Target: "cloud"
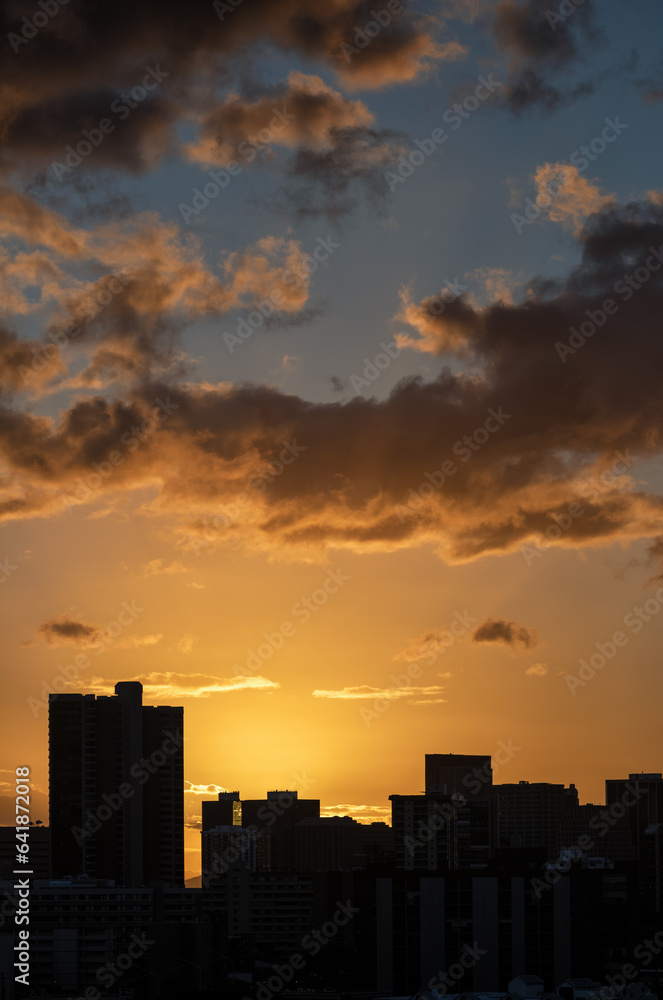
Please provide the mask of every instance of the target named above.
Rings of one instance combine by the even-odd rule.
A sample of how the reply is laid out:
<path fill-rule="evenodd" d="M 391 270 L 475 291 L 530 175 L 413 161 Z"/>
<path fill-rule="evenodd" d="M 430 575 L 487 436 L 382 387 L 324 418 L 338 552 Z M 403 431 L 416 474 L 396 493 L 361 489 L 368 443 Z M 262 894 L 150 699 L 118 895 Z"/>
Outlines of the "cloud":
<path fill-rule="evenodd" d="M 205 795 L 218 795 L 218 793 L 228 791 L 222 786 L 212 783 L 206 785 L 202 784 L 195 784 L 185 779 L 184 784 L 184 794 Z"/>
<path fill-rule="evenodd" d="M 581 176 L 579 168 L 571 164 L 555 163 L 546 163 L 537 168 L 534 179 L 537 191 L 535 204 L 545 212 L 551 220 L 573 230 L 579 235 L 589 215 L 609 209 L 614 203 L 614 196 L 606 194 L 602 194 L 597 186 Z"/>
<path fill-rule="evenodd" d="M 334 144 L 326 148 L 300 148 L 286 166 L 286 180 L 281 193 L 280 202 L 282 210 L 294 208 L 300 219 L 324 214 L 332 220 L 353 210 L 365 199 L 374 211 L 382 211 L 387 194 L 383 173 L 406 149 L 403 135 L 392 130 L 348 127 L 334 131 Z"/>
<path fill-rule="evenodd" d="M 190 570 L 180 562 L 176 560 L 168 564 L 163 558 L 156 558 L 140 566 L 139 573 L 142 577 L 148 578 L 154 576 L 171 575 L 186 573 Z"/>
<path fill-rule="evenodd" d="M 394 659 L 409 662 L 415 662 L 426 657 L 431 662 L 441 653 L 447 649 L 454 640 L 453 636 L 448 630 L 441 627 L 437 627 L 429 630 L 413 638 L 405 648 L 401 650 L 395 655 Z"/>
<path fill-rule="evenodd" d="M 118 381 L 126 383 L 159 372 L 180 377 L 187 368 L 178 333 L 199 318 L 220 316 L 234 309 L 251 309 L 268 298 L 273 315 L 294 315 L 307 303 L 310 277 L 304 265 L 306 255 L 300 243 L 289 238 L 265 236 L 252 246 L 226 255 L 215 271 L 205 259 L 198 238 L 181 232 L 176 224 L 162 221 L 155 212 L 147 212 L 98 225 L 77 242 L 77 261 L 62 260 L 62 245 L 75 237 L 65 230 L 64 223 L 51 221 L 56 234 L 48 241 L 56 261 L 39 252 L 0 256 L 0 289 L 5 289 L 16 312 L 33 311 L 31 285 L 41 285 L 41 319 L 47 333 L 44 343 L 20 342 L 10 331 L 1 333 L 0 352 L 11 367 L 0 383 L 7 390 L 43 391 L 45 383 L 51 383 L 50 391 L 81 388 L 103 388 Z M 14 226 L 14 236 L 25 245 L 44 242 L 39 214 L 45 211 L 28 199 L 23 199 L 20 215 L 37 215 L 34 225 Z M 70 366 L 77 373 L 67 380 L 63 377 Z"/>
<path fill-rule="evenodd" d="M 225 694 L 245 690 L 265 690 L 269 691 L 277 689 L 281 685 L 261 676 L 238 676 L 230 678 L 222 678 L 211 675 L 194 673 L 190 674 L 171 672 L 149 672 L 125 680 L 142 682 L 145 697 L 151 700 L 162 701 L 174 701 L 186 698 L 207 698 L 215 694 Z M 85 686 L 87 691 L 99 695 L 112 694 L 116 680 L 93 677 Z M 80 680 L 72 683 L 72 690 L 80 686 Z"/>
<path fill-rule="evenodd" d="M 525 675 L 538 676 L 543 676 L 547 675 L 548 671 L 548 665 L 540 663 L 536 663 L 531 666 L 525 670 Z"/>
<path fill-rule="evenodd" d="M 349 816 L 359 822 L 367 824 L 375 822 L 386 822 L 389 826 L 391 822 L 391 806 L 358 804 L 343 803 L 336 805 L 321 805 L 320 812 L 321 818 L 327 818 L 335 816 Z"/>
<path fill-rule="evenodd" d="M 29 243 L 48 248 L 65 257 L 78 257 L 84 252 L 87 234 L 81 230 L 76 230 L 59 214 L 43 206 L 16 190 L 5 186 L 0 186 L 0 223 L 5 237 L 13 236 L 19 237 Z"/>
<path fill-rule="evenodd" d="M 333 218 L 350 211 L 363 196 L 377 206 L 384 200 L 386 189 L 381 172 L 404 150 L 401 136 L 392 131 L 374 129 L 374 116 L 360 100 L 350 100 L 328 85 L 318 76 L 292 71 L 285 86 L 275 86 L 252 103 L 233 93 L 201 119 L 197 140 L 186 147 L 188 157 L 206 167 L 217 165 L 225 168 L 231 160 L 243 165 L 274 161 L 276 148 L 287 148 L 294 154 L 283 166 L 286 180 L 279 196 L 270 195 L 269 205 L 278 204 L 289 215 L 294 204 L 300 216 L 324 214 Z"/>
<path fill-rule="evenodd" d="M 544 111 L 556 110 L 594 92 L 599 78 L 566 82 L 576 67 L 584 62 L 590 44 L 594 51 L 602 40 L 597 21 L 593 0 L 587 0 L 567 16 L 561 16 L 551 6 L 541 0 L 503 0 L 496 7 L 492 30 L 497 47 L 509 57 L 508 77 L 503 92 L 506 104 L 513 113 L 518 114 L 535 107 Z"/>
<path fill-rule="evenodd" d="M 261 54 L 266 41 L 292 59 L 317 60 L 334 70 L 346 87 L 373 89 L 416 80 L 433 70 L 438 63 L 464 57 L 465 49 L 453 39 L 432 37 L 433 22 L 406 10 L 392 19 L 365 48 L 354 46 L 356 35 L 371 18 L 369 6 L 357 0 L 342 0 L 325 8 L 313 0 L 260 0 L 234 8 L 231 16 L 218 17 L 211 3 L 190 9 L 184 17 L 163 17 L 163 7 L 155 0 L 139 5 L 120 0 L 110 8 L 96 0 L 88 4 L 62 6 L 53 20 L 27 41 L 20 36 L 21 24 L 11 6 L 0 11 L 0 33 L 16 50 L 15 58 L 4 60 L 0 72 L 0 125 L 4 137 L 0 168 L 46 169 L 56 160 L 65 161 L 68 146 L 77 147 L 85 138 L 84 130 L 99 130 L 99 122 L 105 119 L 112 125 L 83 159 L 77 170 L 110 169 L 139 173 L 155 167 L 164 157 L 177 151 L 177 125 L 192 120 L 191 108 L 200 106 L 203 95 L 233 84 Z M 141 95 L 132 101 L 131 92 Z"/>
<path fill-rule="evenodd" d="M 155 645 L 163 638 L 163 633 L 155 633 L 141 636 L 129 636 L 121 638 L 113 642 L 114 647 L 118 649 L 141 649 Z"/>
<path fill-rule="evenodd" d="M 112 397 L 81 395 L 55 419 L 0 405 L 0 453 L 7 467 L 0 494 L 0 519 L 56 515 L 74 504 L 108 507 L 131 493 L 145 515 L 167 519 L 173 538 L 184 548 L 221 545 L 317 561 L 331 548 L 381 552 L 428 543 L 449 563 L 466 562 L 490 553 L 507 554 L 538 540 L 576 503 L 583 512 L 552 543 L 570 549 L 659 535 L 661 499 L 633 484 L 629 470 L 604 490 L 587 493 L 586 486 L 627 453 L 645 459 L 660 455 L 663 408 L 656 374 L 663 364 L 663 349 L 656 320 L 663 306 L 663 271 L 651 249 L 663 255 L 663 205 L 645 200 L 624 205 L 611 204 L 590 216 L 577 238 L 581 261 L 562 278 L 531 278 L 522 295 L 473 305 L 464 292 L 436 313 L 409 291 L 404 298 L 404 315 L 413 332 L 402 345 L 441 358 L 440 370 L 432 379 L 406 378 L 385 399 L 361 398 L 319 404 L 263 384 L 196 384 L 161 377 L 137 379 Z M 260 490 L 250 488 L 251 477 L 278 460 L 286 442 L 296 443 L 296 459 Z M 169 417 L 156 425 L 153 413 L 160 399 Z M 461 358 L 453 372 L 445 364 L 448 354 Z M 601 312 L 608 298 L 617 305 L 609 317 Z M 139 442 L 131 428 L 151 427 Z M 579 329 L 595 331 L 601 335 L 583 340 Z M 641 274 L 635 290 L 623 278 Z M 119 454 L 121 462 L 111 469 L 109 454 Z M 552 420 L 549 400 L 559 400 Z M 111 471 L 100 478 L 94 464 Z"/>
<path fill-rule="evenodd" d="M 478 643 L 502 643 L 516 650 L 534 649 L 540 641 L 537 631 L 514 622 L 495 618 L 489 618 L 476 628 L 473 634 L 473 642 Z"/>
<path fill-rule="evenodd" d="M 51 646 L 75 645 L 84 648 L 93 648 L 99 645 L 98 652 L 102 651 L 105 645 L 112 644 L 115 649 L 142 649 L 156 644 L 162 639 L 162 634 L 148 634 L 140 636 L 127 636 L 117 637 L 101 626 L 87 624 L 74 620 L 66 613 L 40 624 L 33 640 L 22 642 L 21 646 L 29 646 L 44 642 Z M 102 645 L 98 644 L 103 640 Z"/>
<path fill-rule="evenodd" d="M 249 164 L 261 158 L 262 149 L 278 146 L 320 149 L 334 147 L 336 131 L 347 128 L 371 126 L 375 117 L 361 101 L 348 99 L 330 87 L 318 76 L 292 71 L 285 87 L 276 87 L 251 104 L 235 93 L 207 114 L 200 123 L 198 140 L 187 147 L 189 158 L 206 166 L 220 165 L 225 167 L 231 159 Z"/>
<path fill-rule="evenodd" d="M 195 643 L 196 643 L 200 637 L 186 633 L 180 639 L 176 647 L 181 653 L 187 654 L 191 652 Z"/>
<path fill-rule="evenodd" d="M 313 697 L 337 700 L 369 700 L 383 699 L 391 701 L 403 699 L 414 705 L 441 703 L 446 701 L 442 696 L 446 689 L 438 685 L 432 685 L 422 686 L 410 685 L 406 687 L 392 688 L 387 687 L 381 688 L 368 685 L 360 685 L 358 686 L 332 690 L 317 689 L 312 692 Z"/>
<path fill-rule="evenodd" d="M 43 641 L 52 646 L 74 645 L 85 647 L 95 642 L 101 634 L 101 630 L 98 626 L 83 623 L 75 620 L 65 613 L 52 619 L 47 620 L 38 627 L 34 640 L 21 644 L 25 646 L 32 645 L 38 642 Z"/>
<path fill-rule="evenodd" d="M 663 100 L 663 58 L 662 58 L 657 69 L 656 73 L 643 80 L 636 81 L 636 85 L 643 93 L 645 102 L 654 103 Z"/>

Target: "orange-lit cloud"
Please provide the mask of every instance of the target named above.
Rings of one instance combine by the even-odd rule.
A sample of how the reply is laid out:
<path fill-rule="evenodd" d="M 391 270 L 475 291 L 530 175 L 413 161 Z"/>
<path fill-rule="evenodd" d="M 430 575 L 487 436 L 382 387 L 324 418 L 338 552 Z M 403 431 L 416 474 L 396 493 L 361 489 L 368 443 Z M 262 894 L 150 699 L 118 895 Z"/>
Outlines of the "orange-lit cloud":
<path fill-rule="evenodd" d="M 185 357 L 178 343 L 178 333 L 199 317 L 220 315 L 236 308 L 253 308 L 267 299 L 272 313 L 290 315 L 300 312 L 308 300 L 310 275 L 303 264 L 307 254 L 296 240 L 265 235 L 249 248 L 227 254 L 217 271 L 207 264 L 197 238 L 182 232 L 176 224 L 163 222 L 155 213 L 146 212 L 122 221 L 101 224 L 80 239 L 79 263 L 100 276 L 89 280 L 49 262 L 43 254 L 0 258 L 0 281 L 18 313 L 35 310 L 29 294 L 32 283 L 42 284 L 41 303 L 51 307 L 46 319 L 47 336 L 43 344 L 19 341 L 13 333 L 3 330 L 0 339 L 0 359 L 8 362 L 0 386 L 15 392 L 22 389 L 38 395 L 50 381 L 53 391 L 65 388 L 103 388 L 117 380 L 130 381 L 158 371 L 182 370 Z M 17 237 L 29 244 L 40 241 L 38 222 L 15 228 Z M 81 353 L 88 358 L 86 367 L 68 380 L 63 377 L 68 367 L 79 362 Z M 61 225 L 50 242 L 57 254 L 59 245 L 70 239 Z M 26 215 L 46 211 L 24 197 Z"/>
<path fill-rule="evenodd" d="M 177 644 L 177 650 L 182 653 L 187 654 L 191 653 L 195 644 L 198 640 L 198 636 L 193 635 L 186 633 L 180 639 Z"/>
<path fill-rule="evenodd" d="M 557 10 L 548 8 L 538 0 L 500 0 L 495 9 L 492 30 L 497 46 L 505 53 L 509 61 L 503 99 L 505 104 L 514 114 L 520 114 L 535 107 L 544 111 L 556 110 L 592 93 L 596 87 L 599 78 L 592 77 L 570 84 L 566 80 L 570 69 L 581 63 L 589 45 L 596 47 L 601 37 L 597 26 L 598 18 L 593 0 L 585 0 L 584 5 L 573 10 L 573 17 L 563 16 L 551 24 L 550 14 L 558 14 Z"/>
<path fill-rule="evenodd" d="M 161 558 L 157 558 L 141 565 L 139 572 L 142 577 L 148 578 L 153 576 L 172 575 L 186 573 L 190 570 L 178 560 L 171 561 L 170 564 Z"/>
<path fill-rule="evenodd" d="M 196 795 L 218 795 L 219 792 L 227 791 L 224 787 L 213 783 L 205 785 L 203 784 L 195 784 L 185 779 L 184 786 L 185 793 Z"/>
<path fill-rule="evenodd" d="M 172 672 L 153 672 L 127 679 L 142 682 L 145 697 L 154 700 L 176 700 L 184 698 L 207 698 L 215 694 L 226 694 L 244 690 L 269 691 L 278 688 L 279 684 L 261 676 L 238 676 L 230 678 L 223 678 L 205 674 L 193 673 L 187 674 Z M 116 680 L 93 677 L 85 684 L 86 692 L 102 695 L 113 693 Z M 72 689 L 77 690 L 80 686 L 80 679 L 72 684 Z"/>
<path fill-rule="evenodd" d="M 406 647 L 398 652 L 394 658 L 410 662 L 415 662 L 424 658 L 431 662 L 435 658 L 446 650 L 455 638 L 448 630 L 442 627 L 438 627 L 429 630 L 413 638 Z"/>
<path fill-rule="evenodd" d="M 366 805 L 347 803 L 327 806 L 321 805 L 320 814 L 323 818 L 338 816 L 349 816 L 361 823 L 384 822 L 390 825 L 391 815 L 391 806 L 373 805 Z"/>
<path fill-rule="evenodd" d="M 84 166 L 93 169 L 114 169 L 137 173 L 156 167 L 163 157 L 178 150 L 177 123 L 192 119 L 191 108 L 200 104 L 202 94 L 241 78 L 239 62 L 267 41 L 277 49 L 331 66 L 345 87 L 372 89 L 413 81 L 434 70 L 439 63 L 464 57 L 466 49 L 446 32 L 435 20 L 418 17 L 403 4 L 399 14 L 362 37 L 371 44 L 355 44 L 365 25 L 373 20 L 368 6 L 355 0 L 340 0 L 324 8 L 313 0 L 257 0 L 249 7 L 238 5 L 232 17 L 218 18 L 211 5 L 188 11 L 185 29 L 176 21 L 165 25 L 162 8 L 153 0 L 138 7 L 123 0 L 111 8 L 95 9 L 93 15 L 84 5 L 61 7 L 53 30 L 41 30 L 11 58 L 4 60 L 0 76 L 0 126 L 4 135 L 1 164 L 7 173 L 16 166 L 47 169 L 54 161 L 64 162 L 68 145 L 75 149 L 84 138 L 82 130 L 107 118 L 113 129 L 85 153 Z M 16 23 L 8 8 L 0 23 L 4 39 L 16 31 Z M 139 106 L 124 103 L 124 95 L 136 86 L 144 92 Z"/>
<path fill-rule="evenodd" d="M 533 281 L 525 300 L 474 306 L 460 294 L 437 316 L 408 297 L 405 316 L 419 334 L 411 344 L 431 354 L 456 353 L 473 361 L 472 372 L 442 370 L 434 380 L 412 379 L 399 383 L 386 400 L 356 398 L 344 404 L 313 403 L 266 386 L 140 381 L 112 401 L 99 396 L 77 399 L 58 421 L 6 408 L 0 425 L 0 448 L 8 467 L 0 509 L 5 518 L 63 513 L 73 505 L 98 503 L 141 488 L 152 492 L 143 509 L 153 517 L 169 517 L 182 547 L 195 551 L 223 544 L 310 560 L 323 558 L 330 546 L 380 552 L 429 542 L 449 562 L 469 561 L 487 553 L 507 553 L 537 538 L 571 548 L 656 535 L 660 530 L 660 498 L 636 489 L 630 467 L 634 458 L 659 455 L 660 393 L 656 374 L 663 360 L 655 319 L 663 301 L 663 284 L 654 251 L 663 244 L 662 206 L 647 202 L 595 212 L 580 238 L 584 259 L 555 288 Z M 248 261 L 230 259 L 234 302 L 273 277 L 266 246 Z M 635 294 L 619 283 L 640 266 L 648 275 Z M 582 379 L 579 352 L 592 359 L 592 386 Z M 626 457 L 626 465 L 606 485 L 598 478 Z M 612 315 L 602 317 L 600 309 L 611 294 L 618 306 Z M 160 296 L 144 319 L 149 328 L 162 307 Z M 593 339 L 592 315 L 600 318 L 600 345 Z M 550 400 L 562 401 L 551 421 Z M 570 517 L 569 506 L 583 513 Z"/>
<path fill-rule="evenodd" d="M 233 159 L 247 164 L 254 161 L 263 148 L 275 146 L 323 148 L 333 146 L 335 130 L 371 126 L 375 118 L 361 101 L 348 99 L 323 82 L 319 76 L 308 75 L 299 71 L 292 71 L 284 88 L 275 89 L 251 104 L 234 93 L 209 113 L 201 123 L 199 140 L 187 147 L 188 157 L 205 165 L 225 165 Z"/>
<path fill-rule="evenodd" d="M 368 685 L 353 686 L 334 690 L 315 689 L 312 693 L 314 698 L 325 698 L 335 700 L 368 700 L 385 699 L 389 701 L 394 700 L 404 699 L 418 705 L 443 702 L 447 700 L 440 697 L 446 689 L 438 685 L 428 685 L 424 686 L 410 685 L 398 688 L 388 687 L 376 687 Z"/>
<path fill-rule="evenodd" d="M 597 186 L 582 176 L 577 166 L 560 163 L 546 163 L 538 167 L 534 177 L 537 193 L 535 204 L 545 212 L 552 221 L 579 232 L 588 216 L 607 208 L 615 202 L 612 195 L 602 194 Z"/>

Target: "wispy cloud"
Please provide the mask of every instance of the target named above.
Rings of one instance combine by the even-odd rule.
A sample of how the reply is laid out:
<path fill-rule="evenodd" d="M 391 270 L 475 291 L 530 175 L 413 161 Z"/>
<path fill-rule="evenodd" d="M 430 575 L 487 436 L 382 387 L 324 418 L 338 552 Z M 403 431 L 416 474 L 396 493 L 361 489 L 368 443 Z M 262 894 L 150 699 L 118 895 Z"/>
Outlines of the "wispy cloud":
<path fill-rule="evenodd" d="M 320 812 L 322 817 L 326 818 L 334 816 L 350 816 L 358 821 L 363 823 L 380 822 L 389 822 L 391 817 L 391 806 L 369 805 L 343 803 L 338 805 L 322 806 Z"/>
<path fill-rule="evenodd" d="M 244 690 L 274 690 L 281 685 L 261 676 L 238 676 L 230 678 L 223 678 L 199 673 L 189 674 L 170 672 L 152 672 L 125 679 L 142 683 L 145 697 L 152 700 L 177 700 L 185 698 L 206 698 L 215 694 L 224 694 Z M 100 677 L 92 677 L 86 687 L 87 692 L 98 694 L 112 694 L 117 679 L 107 679 Z M 72 685 L 72 689 L 80 687 L 80 680 Z"/>
<path fill-rule="evenodd" d="M 174 561 L 168 564 L 164 559 L 157 558 L 141 565 L 139 569 L 139 575 L 145 578 L 155 576 L 180 574 L 189 572 L 188 568 L 178 561 Z"/>
<path fill-rule="evenodd" d="M 182 653 L 187 654 L 191 652 L 195 643 L 198 641 L 199 637 L 188 633 L 185 633 L 180 639 L 176 646 L 177 650 Z"/>
<path fill-rule="evenodd" d="M 184 782 L 184 790 L 185 794 L 204 795 L 217 795 L 218 793 L 228 791 L 224 787 L 213 783 L 207 784 L 196 784 L 186 780 Z"/>
<path fill-rule="evenodd" d="M 337 700 L 372 700 L 377 699 L 396 700 L 403 699 L 407 700 L 412 704 L 425 704 L 442 702 L 446 700 L 440 697 L 446 689 L 438 685 L 418 686 L 412 685 L 397 688 L 383 687 L 377 687 L 366 685 L 345 687 L 341 689 L 317 689 L 312 692 L 313 697 Z"/>
<path fill-rule="evenodd" d="M 548 668 L 546 664 L 540 663 L 536 663 L 526 669 L 525 673 L 528 675 L 537 676 L 545 676 L 548 672 Z"/>
<path fill-rule="evenodd" d="M 409 662 L 415 662 L 424 658 L 433 659 L 440 653 L 445 651 L 450 645 L 449 639 L 450 635 L 449 631 L 441 627 L 435 627 L 413 638 L 405 648 L 396 653 L 394 659 Z"/>

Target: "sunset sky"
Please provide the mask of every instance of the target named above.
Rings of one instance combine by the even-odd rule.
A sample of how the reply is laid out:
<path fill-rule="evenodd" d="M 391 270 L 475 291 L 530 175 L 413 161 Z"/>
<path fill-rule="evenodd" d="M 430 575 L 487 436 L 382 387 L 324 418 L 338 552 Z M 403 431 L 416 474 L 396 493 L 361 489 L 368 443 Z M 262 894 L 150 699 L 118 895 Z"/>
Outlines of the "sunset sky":
<path fill-rule="evenodd" d="M 603 779 L 663 769 L 660 731 L 662 592 L 663 260 L 663 8 L 654 0 L 498 0 L 389 1 L 229 0 L 165 8 L 157 2 L 52 3 L 42 18 L 32 0 L 10 0 L 0 14 L 0 295 L 0 477 L 4 787 L 20 764 L 31 766 L 39 818 L 47 821 L 48 690 L 109 694 L 118 680 L 141 680 L 147 703 L 184 705 L 188 873 L 197 870 L 201 799 L 224 787 L 251 799 L 285 787 L 321 800 L 324 813 L 389 820 L 389 794 L 422 791 L 424 753 L 513 753 L 494 780 L 576 782 L 582 801 L 603 802 Z"/>

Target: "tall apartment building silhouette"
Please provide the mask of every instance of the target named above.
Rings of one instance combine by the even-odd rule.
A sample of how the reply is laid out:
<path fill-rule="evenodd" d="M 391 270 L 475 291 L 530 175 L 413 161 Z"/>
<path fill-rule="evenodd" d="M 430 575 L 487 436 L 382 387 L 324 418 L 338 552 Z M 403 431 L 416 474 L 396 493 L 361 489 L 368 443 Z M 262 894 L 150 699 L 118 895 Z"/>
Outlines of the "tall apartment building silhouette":
<path fill-rule="evenodd" d="M 137 682 L 119 682 L 113 696 L 57 694 L 49 695 L 49 803 L 52 844 L 52 870 L 54 878 L 86 874 L 91 878 L 110 879 L 127 886 L 147 885 L 156 880 L 175 887 L 184 882 L 183 797 L 183 707 L 142 706 L 142 685 Z"/>

